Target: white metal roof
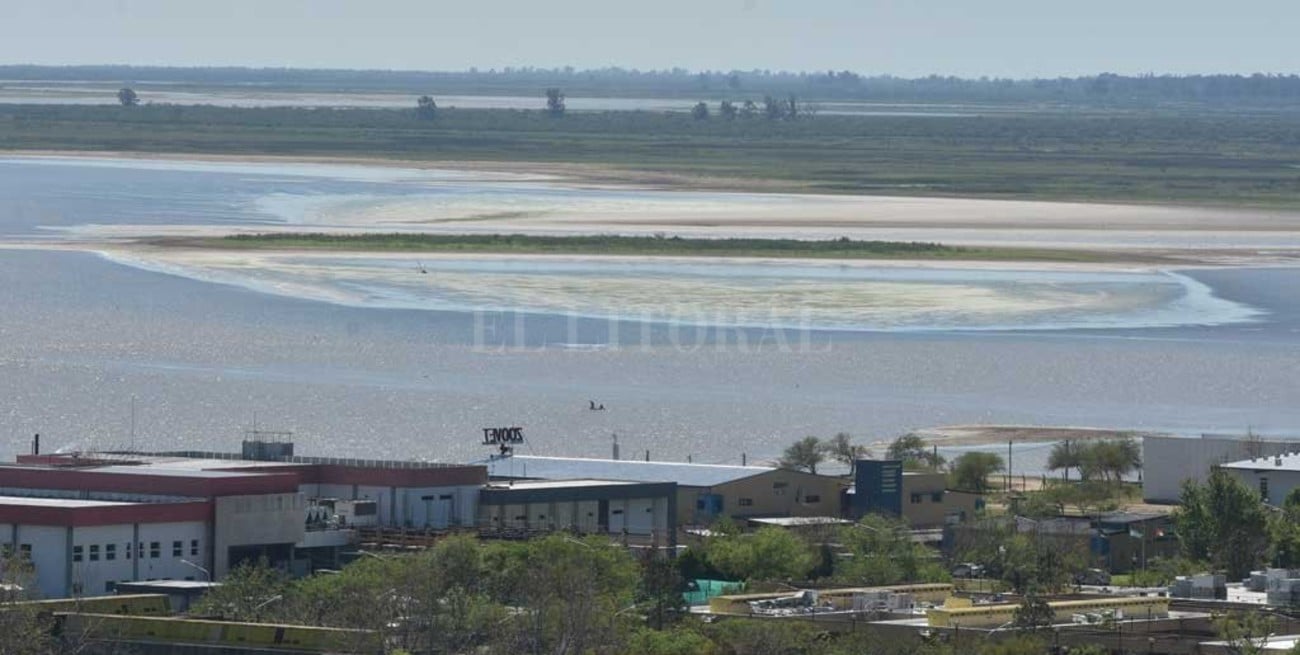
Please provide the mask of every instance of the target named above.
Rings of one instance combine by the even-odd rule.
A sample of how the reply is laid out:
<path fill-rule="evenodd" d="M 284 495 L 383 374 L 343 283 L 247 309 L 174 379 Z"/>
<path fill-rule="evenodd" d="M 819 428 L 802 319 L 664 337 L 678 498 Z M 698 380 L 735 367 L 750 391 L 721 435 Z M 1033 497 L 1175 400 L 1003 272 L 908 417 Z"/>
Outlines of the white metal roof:
<path fill-rule="evenodd" d="M 675 462 L 575 458 L 520 455 L 486 461 L 489 476 L 503 478 L 532 478 L 554 480 L 594 479 L 645 482 L 676 482 L 680 485 L 708 487 L 776 470 L 770 467 L 687 463 Z"/>
<path fill-rule="evenodd" d="M 1274 471 L 1300 471 L 1300 451 L 1276 456 L 1266 456 L 1248 459 L 1222 464 L 1222 468 L 1241 470 Z"/>
<path fill-rule="evenodd" d="M 14 496 L 0 496 L 0 505 L 39 507 L 86 508 L 141 505 L 140 503 L 117 501 L 102 501 L 67 498 Z"/>

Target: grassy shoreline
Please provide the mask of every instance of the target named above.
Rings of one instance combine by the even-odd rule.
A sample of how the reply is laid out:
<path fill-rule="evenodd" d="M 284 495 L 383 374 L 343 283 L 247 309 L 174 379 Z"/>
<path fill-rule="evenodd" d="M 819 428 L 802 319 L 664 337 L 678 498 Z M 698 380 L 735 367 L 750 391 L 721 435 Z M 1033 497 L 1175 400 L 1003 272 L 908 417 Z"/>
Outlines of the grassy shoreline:
<path fill-rule="evenodd" d="M 694 119 L 688 114 L 639 111 L 576 113 L 556 118 L 539 111 L 446 108 L 432 120 L 419 120 L 411 110 L 262 108 L 163 105 L 134 107 L 37 105 L 0 105 L 0 150 L 195 155 L 367 158 L 413 161 L 524 165 L 560 174 L 579 166 L 595 179 L 632 180 L 678 188 L 786 191 L 828 194 L 858 194 L 1179 204 L 1286 209 L 1300 209 L 1300 112 L 1243 115 L 1184 111 L 1029 112 L 1015 115 L 931 116 L 816 116 L 793 121 Z"/>
<path fill-rule="evenodd" d="M 205 237 L 166 237 L 144 241 L 151 246 L 224 250 L 292 250 L 459 254 L 595 255 L 698 257 L 754 257 L 796 259 L 1001 261 L 1012 262 L 1101 263 L 1118 261 L 1114 255 L 1090 251 L 1025 248 L 951 246 L 935 243 L 850 240 L 846 238 L 827 240 L 740 238 L 715 239 L 649 236 L 539 236 L 515 234 L 447 235 L 396 233 L 362 233 L 340 234 L 308 233 L 263 233 Z"/>

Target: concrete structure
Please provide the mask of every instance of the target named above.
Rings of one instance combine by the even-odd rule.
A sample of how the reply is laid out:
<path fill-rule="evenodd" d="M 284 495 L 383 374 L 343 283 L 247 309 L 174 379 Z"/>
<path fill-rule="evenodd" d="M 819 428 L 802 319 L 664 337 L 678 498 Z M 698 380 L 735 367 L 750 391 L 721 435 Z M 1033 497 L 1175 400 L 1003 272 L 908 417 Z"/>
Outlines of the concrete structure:
<path fill-rule="evenodd" d="M 582 534 L 603 534 L 619 537 L 633 536 L 658 545 L 675 545 L 677 484 L 671 482 L 651 483 L 599 480 L 573 480 L 569 481 L 517 481 L 507 484 L 488 485 L 480 491 L 478 523 L 481 531 L 501 533 L 521 531 L 525 537 L 530 532 L 570 531 Z"/>
<path fill-rule="evenodd" d="M 861 610 L 861 600 L 863 596 L 872 597 L 889 596 L 906 597 L 909 601 L 931 604 L 942 603 L 953 594 L 953 585 L 944 583 L 923 583 L 919 584 L 804 590 L 795 593 L 813 592 L 821 609 L 829 611 L 844 611 Z M 791 592 L 723 595 L 710 598 L 709 611 L 714 614 L 743 615 L 753 614 L 753 604 L 790 598 Z"/>
<path fill-rule="evenodd" d="M 800 471 L 767 467 L 601 459 L 522 456 L 492 459 L 486 464 L 493 479 L 532 479 L 555 480 L 588 479 L 639 482 L 674 482 L 677 486 L 675 518 L 678 525 L 708 525 L 723 517 L 739 519 L 768 516 L 814 516 L 837 515 L 840 510 L 840 495 L 847 482 L 841 478 L 818 475 Z"/>
<path fill-rule="evenodd" d="M 855 479 L 853 487 L 848 490 L 846 504 L 849 516 L 855 519 L 869 513 L 881 513 L 900 517 L 917 529 L 932 529 L 963 522 L 973 517 L 983 505 L 982 495 L 972 493 L 947 490 L 947 475 L 939 472 L 904 471 L 900 460 L 858 460 L 855 464 Z"/>
<path fill-rule="evenodd" d="M 1054 624 L 1064 624 L 1084 622 L 1096 622 L 1091 617 L 1122 619 L 1146 619 L 1167 617 L 1169 613 L 1169 599 L 1158 597 L 1105 597 L 1096 599 L 1048 601 L 1048 605 L 1054 613 Z M 969 598 L 950 597 L 943 606 L 927 610 L 927 623 L 932 628 L 994 628 L 1011 623 L 1020 605 L 1015 603 L 974 605 Z"/>
<path fill-rule="evenodd" d="M 258 448 L 255 452 L 283 457 L 275 461 L 241 459 L 240 455 L 213 453 L 117 453 L 20 456 L 18 465 L 0 466 L 0 543 L 7 550 L 33 559 L 40 594 L 51 598 L 111 591 L 118 583 L 161 580 L 218 580 L 239 563 L 265 558 L 272 564 L 301 575 L 319 567 L 337 568 L 341 551 L 357 541 L 353 525 L 362 522 L 402 527 L 446 528 L 475 526 L 479 491 L 487 479 L 485 467 L 474 466 L 293 457 L 283 448 Z"/>
<path fill-rule="evenodd" d="M 1300 452 L 1288 452 L 1288 453 L 1251 458 L 1222 464 L 1221 468 L 1254 490 L 1258 491 L 1265 503 L 1276 506 L 1282 505 L 1288 494 L 1300 485 Z M 1299 448 L 1300 444 L 1295 444 L 1292 448 Z"/>
<path fill-rule="evenodd" d="M 1143 469 L 1143 494 L 1147 503 L 1178 503 L 1183 481 L 1192 480 L 1203 483 L 1213 466 L 1255 457 L 1270 456 L 1300 449 L 1300 442 L 1274 439 L 1267 440 L 1245 436 L 1205 435 L 1199 437 L 1149 436 L 1142 437 L 1143 461 L 1150 464 Z"/>

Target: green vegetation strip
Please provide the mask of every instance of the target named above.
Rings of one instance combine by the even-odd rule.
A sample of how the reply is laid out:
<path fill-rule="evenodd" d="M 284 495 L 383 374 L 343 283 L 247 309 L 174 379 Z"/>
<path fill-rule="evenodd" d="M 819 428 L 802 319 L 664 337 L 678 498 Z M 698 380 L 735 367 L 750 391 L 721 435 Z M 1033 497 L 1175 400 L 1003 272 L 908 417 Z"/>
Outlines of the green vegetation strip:
<path fill-rule="evenodd" d="M 556 254 L 752 257 L 851 259 L 915 259 L 1074 262 L 1098 262 L 1112 260 L 1104 253 L 1048 249 L 961 247 L 922 242 L 865 241 L 848 239 L 818 240 L 728 238 L 717 239 L 652 236 L 538 236 L 515 234 L 445 235 L 395 233 L 327 234 L 319 233 L 266 233 L 204 238 L 160 239 L 152 242 L 157 245 L 229 249 L 293 249 L 404 252 Z"/>

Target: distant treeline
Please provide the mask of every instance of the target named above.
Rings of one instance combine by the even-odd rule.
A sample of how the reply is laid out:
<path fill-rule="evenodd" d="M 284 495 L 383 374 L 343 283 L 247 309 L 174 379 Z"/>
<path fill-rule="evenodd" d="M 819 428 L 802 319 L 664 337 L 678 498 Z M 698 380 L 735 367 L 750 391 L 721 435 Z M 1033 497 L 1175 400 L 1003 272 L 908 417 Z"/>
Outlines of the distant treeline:
<path fill-rule="evenodd" d="M 1126 76 L 1107 73 L 1093 76 L 1032 79 L 968 78 L 935 75 L 913 79 L 848 71 L 794 72 L 759 70 L 694 72 L 679 68 L 647 71 L 614 67 L 590 70 L 533 68 L 529 67 L 455 72 L 217 67 L 191 68 L 112 66 L 62 66 L 0 65 L 0 79 L 19 81 L 76 81 L 133 84 L 163 83 L 202 86 L 254 85 L 285 89 L 394 91 L 441 94 L 532 94 L 549 87 L 562 87 L 571 96 L 683 97 L 713 99 L 759 94 L 794 95 L 810 99 L 897 102 L 1021 102 L 1105 104 L 1109 105 L 1178 103 L 1249 104 L 1300 104 L 1300 75 L 1156 75 Z"/>

